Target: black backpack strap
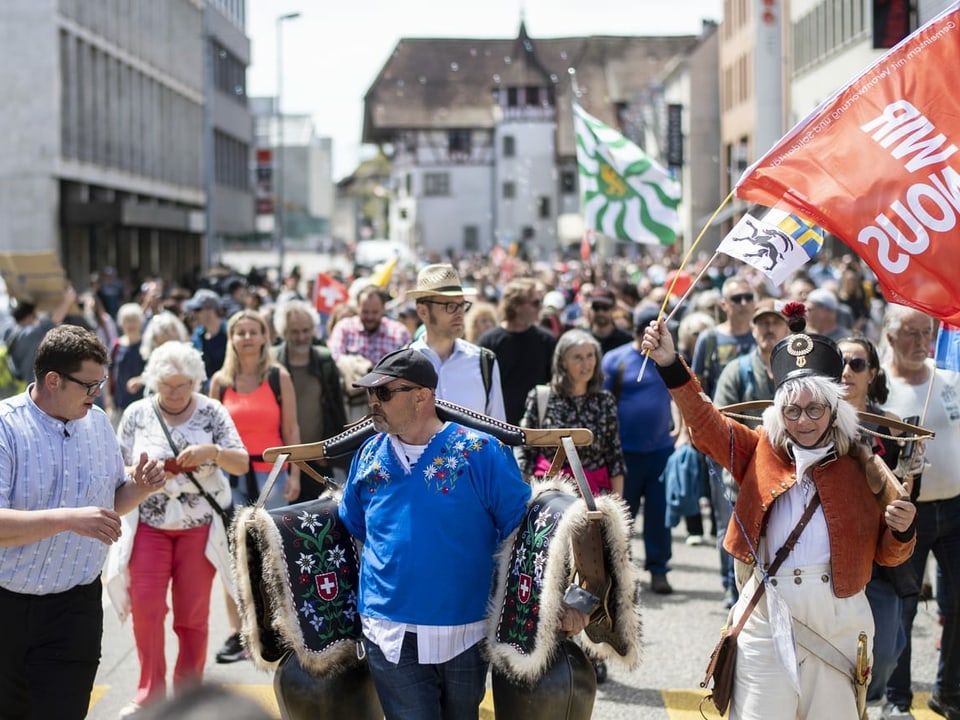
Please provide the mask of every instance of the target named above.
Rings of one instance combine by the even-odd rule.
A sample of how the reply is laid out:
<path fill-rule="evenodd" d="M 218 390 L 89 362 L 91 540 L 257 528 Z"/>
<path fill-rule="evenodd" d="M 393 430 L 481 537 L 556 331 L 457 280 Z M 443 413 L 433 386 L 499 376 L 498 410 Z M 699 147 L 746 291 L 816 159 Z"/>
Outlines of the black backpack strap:
<path fill-rule="evenodd" d="M 620 360 L 616 367 L 615 373 L 612 379 L 611 387 L 611 391 L 614 396 L 616 401 L 619 402 L 623 390 L 625 369 L 625 360 Z"/>
<path fill-rule="evenodd" d="M 274 394 L 278 407 L 282 408 L 281 390 L 280 383 L 280 369 L 278 365 L 273 365 L 269 368 L 268 377 L 268 382 Z"/>
<path fill-rule="evenodd" d="M 479 359 L 481 375 L 485 392 L 485 396 L 488 401 L 492 383 L 492 378 L 493 366 L 496 359 L 496 354 L 488 348 L 484 347 L 479 347 L 480 353 Z"/>

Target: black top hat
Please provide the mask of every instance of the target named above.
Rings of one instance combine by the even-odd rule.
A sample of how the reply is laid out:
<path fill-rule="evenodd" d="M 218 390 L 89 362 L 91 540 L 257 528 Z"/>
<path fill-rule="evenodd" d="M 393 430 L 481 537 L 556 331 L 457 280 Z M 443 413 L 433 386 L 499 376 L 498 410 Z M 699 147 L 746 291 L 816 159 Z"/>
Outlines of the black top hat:
<path fill-rule="evenodd" d="M 785 381 L 807 376 L 823 376 L 839 383 L 843 368 L 842 355 L 834 341 L 828 337 L 813 333 L 804 333 L 806 327 L 803 305 L 798 303 L 790 303 L 783 309 L 783 313 L 787 318 L 792 334 L 778 342 L 771 353 L 771 368 L 776 389 L 780 387 Z"/>

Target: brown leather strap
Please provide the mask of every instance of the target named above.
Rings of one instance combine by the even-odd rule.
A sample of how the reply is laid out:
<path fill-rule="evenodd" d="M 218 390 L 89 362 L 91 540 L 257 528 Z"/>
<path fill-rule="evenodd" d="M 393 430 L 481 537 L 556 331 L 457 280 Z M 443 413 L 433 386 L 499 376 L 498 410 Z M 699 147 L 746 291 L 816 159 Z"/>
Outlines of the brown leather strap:
<path fill-rule="evenodd" d="M 777 552 L 767 571 L 767 575 L 775 575 L 797 542 L 803 530 L 806 526 L 820 503 L 820 494 L 815 494 L 808 504 L 803 514 L 784 544 Z M 729 634 L 734 637 L 741 631 L 750 615 L 765 592 L 766 586 L 764 582 L 760 582 L 756 591 L 747 606 L 738 623 Z"/>

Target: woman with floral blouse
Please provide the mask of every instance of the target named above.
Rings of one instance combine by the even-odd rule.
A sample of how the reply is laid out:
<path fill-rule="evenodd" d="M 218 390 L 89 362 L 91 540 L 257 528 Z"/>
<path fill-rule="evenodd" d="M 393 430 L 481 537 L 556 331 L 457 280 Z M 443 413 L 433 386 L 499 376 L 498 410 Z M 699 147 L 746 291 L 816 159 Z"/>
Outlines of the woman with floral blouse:
<path fill-rule="evenodd" d="M 588 446 L 578 447 L 578 452 L 593 494 L 617 493 L 622 496 L 625 466 L 620 440 L 616 398 L 609 391 L 603 390 L 599 343 L 587 331 L 570 330 L 559 337 L 553 356 L 550 385 L 534 387 L 527 396 L 521 425 L 532 428 L 589 428 L 593 433 L 593 443 Z M 519 450 L 521 470 L 526 477 L 542 476 L 549 469 L 551 458 L 542 454 L 539 448 L 524 446 Z"/>
<path fill-rule="evenodd" d="M 178 637 L 178 655 L 173 674 L 173 687 L 178 690 L 201 680 L 207 652 L 209 605 L 212 583 L 217 570 L 225 578 L 230 579 L 229 556 L 222 518 L 210 501 L 225 509 L 231 505 L 231 491 L 225 473 L 243 475 L 250 460 L 230 415 L 220 403 L 198 392 L 206 374 L 201 354 L 187 343 L 166 342 L 151 353 L 143 377 L 150 396 L 129 405 L 121 419 L 118 434 L 125 465 L 133 465 L 141 453 L 166 461 L 167 481 L 162 491 L 152 495 L 123 520 L 134 527 L 125 527 L 116 552 L 108 563 L 107 580 L 113 603 L 123 619 L 130 612 L 141 671 L 135 698 L 121 713 L 121 717 L 135 713 L 142 705 L 166 698 L 166 668 L 164 642 L 167 590 L 171 589 L 174 630 Z"/>

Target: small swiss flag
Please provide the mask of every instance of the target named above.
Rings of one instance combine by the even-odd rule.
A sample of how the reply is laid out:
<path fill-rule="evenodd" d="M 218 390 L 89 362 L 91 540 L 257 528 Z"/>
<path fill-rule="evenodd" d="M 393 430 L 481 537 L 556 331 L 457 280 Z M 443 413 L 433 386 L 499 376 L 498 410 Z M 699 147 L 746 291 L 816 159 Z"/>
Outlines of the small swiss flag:
<path fill-rule="evenodd" d="M 317 278 L 314 288 L 314 306 L 318 312 L 329 313 L 338 305 L 347 301 L 349 297 L 347 288 L 341 283 L 326 273 L 320 273 L 317 274 Z"/>

